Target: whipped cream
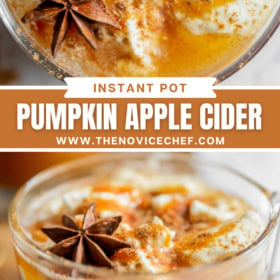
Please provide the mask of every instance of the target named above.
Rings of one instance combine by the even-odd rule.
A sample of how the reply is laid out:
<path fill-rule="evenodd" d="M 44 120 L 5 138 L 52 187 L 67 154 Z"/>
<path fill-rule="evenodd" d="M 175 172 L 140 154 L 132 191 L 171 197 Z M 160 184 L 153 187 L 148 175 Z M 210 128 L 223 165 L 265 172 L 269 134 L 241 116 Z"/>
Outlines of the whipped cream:
<path fill-rule="evenodd" d="M 274 0 L 234 0 L 222 6 L 217 7 L 206 13 L 200 18 L 196 18 L 188 17 L 188 15 L 177 11 L 176 16 L 188 30 L 197 35 L 213 33 L 232 34 L 238 34 L 247 36 L 254 35 L 265 22 L 268 18 L 274 6 Z"/>
<path fill-rule="evenodd" d="M 176 233 L 168 228 L 159 217 L 155 216 L 152 222 L 143 224 L 133 229 L 127 224 L 122 224 L 117 231 L 116 234 L 117 237 L 133 244 L 137 248 L 147 249 L 148 250 L 162 248 L 170 248 L 174 245 L 172 241 L 176 234 Z"/>
<path fill-rule="evenodd" d="M 114 233 L 114 237 L 130 243 L 133 247 L 119 250 L 110 258 L 116 265 L 118 271 L 132 271 L 156 273 L 165 272 L 182 268 L 202 265 L 225 259 L 245 249 L 256 241 L 265 229 L 265 221 L 257 212 L 253 211 L 245 201 L 236 197 L 211 188 L 204 183 L 201 179 L 190 173 L 183 164 L 163 164 L 164 158 L 153 158 L 147 161 L 128 161 L 113 167 L 106 165 L 95 171 L 92 185 L 89 178 L 79 183 L 77 181 L 66 183 L 58 187 L 57 193 L 53 190 L 46 194 L 44 199 L 36 201 L 30 208 L 30 216 L 36 212 L 37 222 L 30 231 L 30 238 L 34 237 L 39 246 L 45 249 L 52 245 L 50 240 L 46 239 L 41 230 L 41 224 L 57 222 L 58 215 L 71 213 L 80 224 L 83 219 L 83 209 L 91 203 L 96 203 L 96 210 L 97 216 L 102 218 L 122 215 L 122 222 Z M 46 200 L 50 203 L 41 203 Z"/>
<path fill-rule="evenodd" d="M 68 184 L 64 185 L 64 184 L 58 187 L 59 191 L 55 190 L 56 191 L 50 191 L 47 195 L 42 197 L 42 199 L 38 199 L 32 202 L 32 203 L 28 208 L 28 214 L 26 215 L 25 222 L 27 225 L 34 222 L 34 213 L 36 213 L 36 219 L 40 221 L 41 220 L 45 220 L 62 212 L 67 213 L 71 213 L 85 201 L 89 198 L 92 191 L 92 186 L 84 186 L 80 188 L 76 189 L 77 188 L 66 191 L 64 189 L 70 186 Z M 40 209 L 40 211 L 37 210 Z"/>
<path fill-rule="evenodd" d="M 135 55 L 139 57 L 144 65 L 152 67 L 152 61 L 154 57 L 162 56 L 162 51 L 160 47 L 160 42 L 162 38 L 162 34 L 164 30 L 165 22 L 165 17 L 162 15 L 166 5 L 164 0 L 156 1 L 144 0 L 136 2 L 137 1 L 130 0 L 127 4 L 127 19 L 126 24 L 128 35 L 129 40 L 133 51 Z"/>
<path fill-rule="evenodd" d="M 244 216 L 231 222 L 225 223 L 201 233 L 194 238 L 186 241 L 180 242 L 177 245 L 180 252 L 187 257 L 189 263 L 193 266 L 195 266 L 212 263 L 233 255 L 245 249 L 256 241 L 265 229 L 265 223 L 257 213 L 249 210 L 245 214 Z"/>
<path fill-rule="evenodd" d="M 197 17 L 193 17 L 188 14 L 188 9 L 182 9 L 182 1 L 177 1 L 180 2 L 179 8 L 173 7 L 174 11 L 170 9 L 165 1 L 147 1 L 149 0 L 136 1 L 130 0 L 127 6 L 128 7 L 126 17 L 127 39 L 129 40 L 132 51 L 148 69 L 152 70 L 153 66 L 153 60 L 158 57 L 162 57 L 164 51 L 162 48 L 162 40 L 167 40 L 166 29 L 170 18 L 174 18 L 192 33 L 197 35 L 208 34 L 239 34 L 243 36 L 250 36 L 255 34 L 264 24 L 271 14 L 275 1 L 273 0 L 235 0 L 220 6 L 214 8 Z M 202 0 L 190 1 L 191 5 L 198 1 L 204 1 Z"/>
<path fill-rule="evenodd" d="M 133 166 L 128 164 L 118 167 L 106 178 L 106 182 L 114 186 L 126 186 L 128 185 L 134 187 L 139 188 L 144 191 L 150 192 L 159 190 L 163 187 L 170 187 L 174 188 L 179 187 L 187 193 L 194 196 L 203 194 L 207 190 L 204 185 L 202 181 L 195 177 L 183 173 L 179 173 L 175 174 L 167 170 L 166 172 L 161 169 L 162 168 L 152 162 L 147 164 L 145 167 L 141 166 Z"/>
<path fill-rule="evenodd" d="M 222 197 L 215 200 L 215 206 L 208 205 L 208 204 L 202 201 L 197 200 L 193 200 L 190 206 L 189 215 L 191 222 L 202 222 L 214 220 L 222 222 L 230 220 L 235 218 L 241 215 L 244 210 L 244 203 L 240 200 L 234 197 L 229 198 Z"/>
<path fill-rule="evenodd" d="M 159 254 L 169 253 L 169 249 L 173 248 L 173 240 L 176 234 L 175 232 L 166 227 L 161 219 L 155 216 L 152 222 L 141 225 L 135 229 L 131 229 L 128 225 L 122 225 L 117 231 L 116 236 L 119 238 L 131 243 L 136 250 L 130 249 L 121 250 L 120 254 L 116 254 L 113 259 L 117 266 L 122 270 L 149 272 L 153 273 L 160 272 L 163 270 L 169 270 L 165 267 L 164 269 L 158 262 L 158 258 L 156 253 L 155 255 L 155 251 L 161 253 Z M 127 260 L 124 263 L 123 259 Z"/>
<path fill-rule="evenodd" d="M 160 219 L 156 218 L 152 223 L 143 225 L 135 229 L 128 228 L 119 230 L 117 237 L 128 241 L 132 243 L 137 250 L 125 249 L 115 255 L 113 260 L 121 271 L 143 271 L 152 273 L 168 271 L 166 264 L 162 265 L 160 258 L 167 255 L 171 262 L 173 251 L 178 256 L 185 260 L 187 266 L 196 266 L 208 264 L 215 262 L 234 255 L 245 249 L 260 237 L 265 228 L 265 223 L 255 211 L 248 210 L 243 217 L 211 228 L 198 234 L 193 238 L 187 237 L 182 241 L 174 242 L 176 233 L 169 230 Z M 128 239 L 124 236 L 133 236 Z M 161 225 L 157 229 L 156 225 Z"/>

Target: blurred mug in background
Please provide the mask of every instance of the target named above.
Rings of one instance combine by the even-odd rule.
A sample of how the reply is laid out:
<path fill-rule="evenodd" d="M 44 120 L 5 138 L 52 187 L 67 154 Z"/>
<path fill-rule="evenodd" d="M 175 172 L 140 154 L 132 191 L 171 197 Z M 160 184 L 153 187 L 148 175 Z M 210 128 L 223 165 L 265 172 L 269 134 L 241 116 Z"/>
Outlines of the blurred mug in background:
<path fill-rule="evenodd" d="M 8 152 L 6 153 L 0 153 L 0 186 L 15 188 L 19 187 L 32 177 L 37 173 L 51 166 L 68 161 L 83 157 L 89 155 L 89 153 L 14 153 Z"/>

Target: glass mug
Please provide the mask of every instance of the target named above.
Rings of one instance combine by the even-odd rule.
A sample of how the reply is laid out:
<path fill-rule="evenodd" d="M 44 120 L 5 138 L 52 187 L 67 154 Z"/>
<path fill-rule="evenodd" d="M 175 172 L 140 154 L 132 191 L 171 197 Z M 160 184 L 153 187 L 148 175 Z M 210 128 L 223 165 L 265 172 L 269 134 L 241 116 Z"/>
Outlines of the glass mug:
<path fill-rule="evenodd" d="M 11 34 L 19 44 L 33 60 L 44 68 L 49 74 L 54 76 L 58 79 L 63 80 L 65 77 L 78 76 L 80 74 L 68 72 L 62 65 L 59 65 L 53 61 L 52 57 L 48 57 L 36 44 L 23 29 L 19 19 L 16 20 L 12 12 L 9 8 L 5 0 L 0 0 L 0 15 Z M 223 67 L 212 75 L 217 78 L 217 82 L 220 82 L 224 80 L 246 65 L 262 48 L 273 34 L 277 28 L 280 22 L 279 20 L 280 16 L 280 0 L 276 0 L 274 9 L 271 16 L 261 30 L 259 30 L 244 52 L 243 50 L 240 55 L 236 56 L 230 57 Z"/>
<path fill-rule="evenodd" d="M 203 279 L 214 280 L 265 280 L 269 278 L 280 218 L 280 197 L 277 193 L 268 191 L 251 179 L 224 165 L 194 159 L 187 154 L 179 153 L 108 153 L 95 155 L 50 169 L 39 174 L 29 181 L 17 194 L 11 206 L 9 214 L 9 221 L 18 264 L 21 277 L 24 280 L 71 279 L 71 272 L 75 269 L 76 279 L 109 279 L 113 280 L 120 279 L 128 280 L 132 279 L 151 280 L 169 280 L 186 279 L 199 280 Z M 106 178 L 114 167 L 127 161 L 129 165 L 140 162 L 144 171 L 147 162 L 156 159 L 159 164 L 168 168 L 172 173 L 183 172 L 197 176 L 203 180 L 206 184 L 241 197 L 253 207 L 267 222 L 267 226 L 264 232 L 250 247 L 239 253 L 224 260 L 207 265 L 191 268 L 187 268 L 165 273 L 156 274 L 140 273 L 121 273 L 109 269 L 90 266 L 80 265 L 56 256 L 48 254 L 41 249 L 29 238 L 24 225 L 24 219 L 27 206 L 32 204 L 43 193 L 51 191 L 57 186 L 62 184 L 68 188 L 72 184 L 80 181 L 84 182 L 88 180 L 93 184 L 102 178 Z"/>

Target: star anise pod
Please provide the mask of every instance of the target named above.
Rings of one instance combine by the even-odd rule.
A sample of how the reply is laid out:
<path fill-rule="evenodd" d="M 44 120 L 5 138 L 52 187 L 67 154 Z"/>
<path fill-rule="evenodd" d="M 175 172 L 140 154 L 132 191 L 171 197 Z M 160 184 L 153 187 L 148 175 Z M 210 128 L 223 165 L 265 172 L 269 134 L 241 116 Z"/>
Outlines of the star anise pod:
<path fill-rule="evenodd" d="M 97 46 L 94 33 L 88 24 L 91 22 L 95 22 L 109 25 L 120 30 L 120 26 L 110 12 L 103 0 L 45 0 L 34 9 L 25 14 L 22 20 L 25 23 L 43 19 L 56 17 L 56 22 L 54 27 L 54 31 L 52 43 L 52 53 L 54 57 L 59 50 L 69 28 L 71 20 L 73 22 L 80 33 L 95 50 Z"/>
<path fill-rule="evenodd" d="M 97 219 L 95 212 L 95 204 L 91 204 L 84 216 L 81 228 L 70 216 L 64 215 L 62 217 L 62 222 L 63 226 L 56 226 L 42 227 L 42 231 L 56 244 L 47 250 L 59 256 L 72 260 L 77 263 L 82 264 L 89 264 L 113 268 L 113 264 L 109 258 L 111 256 L 118 250 L 125 248 L 131 248 L 131 245 L 115 238 L 111 236 L 118 227 L 123 217 L 119 216 L 101 219 Z"/>

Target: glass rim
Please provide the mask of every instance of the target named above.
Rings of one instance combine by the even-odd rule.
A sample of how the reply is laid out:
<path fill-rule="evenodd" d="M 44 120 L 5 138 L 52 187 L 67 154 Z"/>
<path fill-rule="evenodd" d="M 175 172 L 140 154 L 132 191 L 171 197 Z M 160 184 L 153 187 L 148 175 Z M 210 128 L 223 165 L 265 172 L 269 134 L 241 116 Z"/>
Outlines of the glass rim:
<path fill-rule="evenodd" d="M 62 65 L 58 65 L 51 61 L 44 52 L 33 45 L 33 41 L 22 28 L 18 25 L 12 12 L 7 5 L 6 0 L 0 0 L 0 15 L 6 27 L 16 41 L 24 50 L 32 60 L 38 64 L 51 75 L 62 81 L 68 77 L 81 77 L 70 72 L 65 69 Z M 280 25 L 280 5 L 270 16 L 267 20 L 268 26 L 266 26 L 264 31 L 259 38 L 252 39 L 252 45 L 239 56 L 226 66 L 215 72 L 211 75 L 205 77 L 216 77 L 216 84 L 219 84 L 234 74 L 241 69 L 251 61 L 266 44 Z M 256 38 L 257 34 L 255 34 Z"/>
<path fill-rule="evenodd" d="M 227 262 L 252 253 L 266 241 L 280 222 L 280 207 L 275 211 L 275 206 L 280 206 L 280 193 L 272 191 L 270 191 L 243 173 L 225 164 L 209 160 L 193 159 L 194 158 L 189 159 L 185 158 L 185 160 L 195 163 L 210 165 L 228 171 L 234 175 L 246 181 L 255 187 L 268 201 L 270 208 L 270 216 L 266 227 L 263 232 L 256 241 L 254 241 L 251 245 L 237 253 L 222 260 L 207 264 L 194 267 L 190 267 L 182 268 L 166 272 L 157 273 L 155 274 L 147 272 L 120 272 L 105 268 L 90 265 L 78 264 L 74 262 L 52 254 L 49 254 L 37 245 L 26 235 L 19 222 L 16 213 L 16 208 L 19 201 L 31 190 L 41 183 L 62 173 L 68 173 L 72 170 L 77 169 L 79 170 L 91 166 L 88 164 L 98 162 L 99 156 L 103 157 L 107 154 L 102 153 L 98 155 L 94 155 L 55 166 L 47 169 L 37 174 L 21 187 L 17 193 L 10 206 L 8 216 L 9 224 L 12 234 L 16 236 L 22 246 L 24 246 L 44 259 L 52 264 L 60 266 L 68 269 L 75 270 L 88 275 L 98 275 L 100 273 L 106 273 L 109 277 L 110 275 L 131 276 L 167 276 L 185 271 L 190 272 L 195 272 L 222 264 L 227 263 Z M 137 155 L 138 153 L 130 153 L 130 155 Z M 140 153 L 144 154 L 148 153 Z"/>

